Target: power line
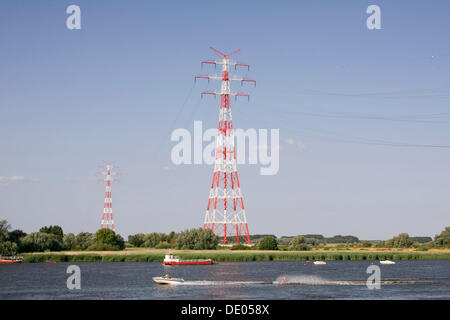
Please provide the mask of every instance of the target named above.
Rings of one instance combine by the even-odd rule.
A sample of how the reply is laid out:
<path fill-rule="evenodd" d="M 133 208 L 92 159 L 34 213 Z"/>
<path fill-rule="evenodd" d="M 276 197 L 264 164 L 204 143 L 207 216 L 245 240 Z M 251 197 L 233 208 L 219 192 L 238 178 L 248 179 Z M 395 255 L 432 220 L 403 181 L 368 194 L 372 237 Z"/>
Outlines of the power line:
<path fill-rule="evenodd" d="M 416 98 L 420 97 L 425 98 L 450 98 L 450 86 L 445 86 L 445 87 L 422 89 L 399 90 L 395 91 L 375 92 L 358 93 L 344 92 L 332 92 L 317 90 L 298 90 L 297 93 L 305 95 L 327 96 L 344 97 L 359 97 L 366 98 L 364 97 L 385 98 Z"/>
<path fill-rule="evenodd" d="M 391 117 L 381 116 L 368 116 L 360 115 L 338 114 L 325 114 L 305 112 L 300 111 L 286 110 L 282 110 L 278 109 L 277 113 L 279 112 L 297 115 L 307 116 L 323 118 L 328 118 L 351 119 L 355 119 L 362 120 L 360 119 L 375 120 L 380 120 L 398 122 L 408 122 L 423 123 L 446 124 L 450 123 L 450 121 L 442 121 L 424 120 L 420 119 L 420 116 L 415 115 L 407 116 L 395 116 Z M 450 116 L 450 113 L 443 113 L 439 116 Z M 431 116 L 431 118 L 435 118 L 435 116 Z"/>

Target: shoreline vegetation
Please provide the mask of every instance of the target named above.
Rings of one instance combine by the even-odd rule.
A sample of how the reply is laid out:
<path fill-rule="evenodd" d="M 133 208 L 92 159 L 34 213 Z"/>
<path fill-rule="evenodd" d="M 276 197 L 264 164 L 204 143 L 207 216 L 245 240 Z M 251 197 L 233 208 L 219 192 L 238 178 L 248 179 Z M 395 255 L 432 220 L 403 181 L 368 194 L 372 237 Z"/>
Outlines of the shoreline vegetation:
<path fill-rule="evenodd" d="M 217 262 L 280 261 L 313 260 L 404 260 L 450 259 L 450 226 L 447 227 L 433 238 L 427 236 L 411 237 L 405 232 L 386 240 L 363 240 L 351 235 L 336 235 L 332 237 L 325 237 L 320 234 L 310 234 L 277 237 L 273 235 L 263 234 L 250 235 L 251 246 L 242 243 L 248 239 L 228 237 L 226 243 L 211 230 L 199 228 L 166 234 L 154 232 L 146 234 L 140 233 L 128 236 L 127 241 L 113 230 L 104 228 L 93 233 L 81 232 L 77 234 L 65 233 L 60 226 L 43 226 L 38 232 L 26 233 L 19 229 L 13 230 L 6 220 L 0 220 L 0 256 L 7 257 L 22 255 L 24 262 L 142 262 L 162 262 L 166 253 L 170 250 L 183 259 L 211 259 Z"/>
<path fill-rule="evenodd" d="M 241 262 L 264 261 L 290 261 L 323 260 L 368 260 L 372 261 L 381 260 L 450 260 L 450 249 L 442 249 L 430 250 L 426 252 L 420 252 L 412 250 L 403 250 L 393 249 L 388 251 L 384 250 L 370 250 L 326 251 L 322 250 L 300 251 L 253 250 L 171 250 L 173 254 L 184 259 L 205 259 L 210 258 L 217 262 Z M 122 251 L 68 251 L 37 253 L 23 253 L 24 262 L 33 263 L 50 261 L 59 262 L 162 262 L 167 250 L 163 249 L 153 249 L 132 248 Z"/>

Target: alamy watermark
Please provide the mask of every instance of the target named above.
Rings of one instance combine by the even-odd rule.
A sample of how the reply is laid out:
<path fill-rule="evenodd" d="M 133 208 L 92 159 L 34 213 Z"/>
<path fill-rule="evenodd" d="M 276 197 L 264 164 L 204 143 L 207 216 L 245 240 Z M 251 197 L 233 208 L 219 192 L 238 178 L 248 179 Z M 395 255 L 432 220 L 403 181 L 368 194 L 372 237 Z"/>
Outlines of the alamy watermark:
<path fill-rule="evenodd" d="M 377 265 L 371 265 L 366 269 L 366 273 L 370 275 L 366 281 L 366 285 L 369 290 L 377 289 L 381 289 L 381 270 L 379 266 Z"/>
<path fill-rule="evenodd" d="M 74 30 L 74 29 L 78 30 L 81 29 L 81 10 L 79 6 L 77 5 L 69 5 L 66 10 L 66 13 L 71 15 L 66 19 L 66 27 L 70 30 Z"/>
<path fill-rule="evenodd" d="M 367 18 L 366 23 L 366 25 L 369 30 L 373 30 L 375 29 L 377 30 L 381 29 L 381 10 L 379 6 L 377 5 L 369 5 L 366 10 L 366 13 L 371 15 Z"/>
<path fill-rule="evenodd" d="M 227 141 L 229 146 L 232 142 L 235 146 L 236 160 L 236 164 L 258 164 L 261 166 L 260 171 L 260 175 L 274 175 L 278 173 L 279 169 L 279 129 L 256 129 L 252 128 L 245 130 L 239 128 L 234 130 L 234 141 Z M 176 165 L 187 164 L 214 164 L 215 160 L 216 142 L 218 128 L 211 128 L 204 131 L 202 121 L 194 121 L 193 136 L 189 130 L 182 128 L 175 129 L 171 135 L 171 141 L 178 142 L 171 150 L 171 157 L 172 163 Z"/>
<path fill-rule="evenodd" d="M 68 278 L 66 282 L 67 288 L 70 290 L 78 289 L 77 290 L 81 289 L 81 270 L 79 266 L 75 265 L 71 265 L 67 267 L 66 273 L 71 274 Z"/>

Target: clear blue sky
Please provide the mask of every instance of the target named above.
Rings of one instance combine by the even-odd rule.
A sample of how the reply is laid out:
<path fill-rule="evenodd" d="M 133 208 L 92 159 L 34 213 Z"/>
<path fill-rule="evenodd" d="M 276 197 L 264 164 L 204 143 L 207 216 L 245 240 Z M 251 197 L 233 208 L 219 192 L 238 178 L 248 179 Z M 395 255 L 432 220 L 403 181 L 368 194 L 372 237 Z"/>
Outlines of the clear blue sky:
<path fill-rule="evenodd" d="M 202 225 L 213 167 L 204 165 L 174 167 L 170 161 L 170 132 L 177 127 L 192 128 L 193 120 L 203 120 L 206 127 L 217 126 L 218 106 L 214 99 L 200 99 L 200 90 L 215 88 L 215 84 L 198 84 L 192 89 L 193 75 L 209 71 L 200 69 L 200 59 L 215 58 L 209 49 L 211 45 L 225 52 L 242 49 L 235 59 L 252 64 L 247 76 L 257 79 L 258 87 L 248 89 L 252 95 L 250 102 L 232 103 L 234 125 L 241 128 L 280 128 L 280 172 L 274 176 L 259 176 L 259 166 L 243 165 L 238 168 L 251 233 L 271 233 L 279 236 L 310 233 L 355 235 L 363 239 L 383 239 L 405 231 L 412 235 L 434 235 L 450 224 L 450 78 L 450 1 L 239 1 L 206 1 L 55 1 L 1 1 L 0 9 L 0 219 L 6 219 L 15 227 L 31 233 L 44 225 L 61 225 L 66 232 L 95 231 L 99 226 L 103 205 L 104 185 L 94 177 L 101 160 L 115 160 L 121 168 L 122 180 L 112 186 L 113 202 L 117 231 L 125 236 L 139 232 L 171 232 Z M 66 29 L 66 9 L 71 3 L 81 6 L 82 30 Z M 366 8 L 370 3 L 381 6 L 381 30 L 368 30 Z M 286 143 L 288 139 L 304 147 Z"/>

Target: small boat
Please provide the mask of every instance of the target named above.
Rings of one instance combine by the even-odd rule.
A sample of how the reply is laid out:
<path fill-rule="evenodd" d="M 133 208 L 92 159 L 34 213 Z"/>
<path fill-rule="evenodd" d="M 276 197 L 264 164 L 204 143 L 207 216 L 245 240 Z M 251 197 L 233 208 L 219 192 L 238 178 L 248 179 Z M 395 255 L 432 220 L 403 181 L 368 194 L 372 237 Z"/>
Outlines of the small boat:
<path fill-rule="evenodd" d="M 391 265 L 396 264 L 394 261 L 388 260 L 381 260 L 380 263 L 381 264 Z"/>
<path fill-rule="evenodd" d="M 314 265 L 326 265 L 326 262 L 324 261 L 314 261 L 314 263 L 313 261 Z"/>
<path fill-rule="evenodd" d="M 13 256 L 15 257 L 0 257 L 0 263 L 7 264 L 13 264 L 22 263 L 23 261 L 23 257 L 17 257 Z"/>
<path fill-rule="evenodd" d="M 179 278 L 163 277 L 153 277 L 153 279 L 156 283 L 164 285 L 168 284 L 169 285 L 176 285 L 184 283 L 184 279 Z"/>
<path fill-rule="evenodd" d="M 57 263 L 55 261 L 47 260 L 47 261 L 44 262 L 48 263 Z"/>
<path fill-rule="evenodd" d="M 174 257 L 172 253 L 169 252 L 169 253 L 165 255 L 165 257 L 163 261 L 163 265 L 165 266 L 170 265 L 208 265 L 213 264 L 213 263 L 212 259 L 197 259 L 185 260 L 181 259 L 178 257 Z"/>

